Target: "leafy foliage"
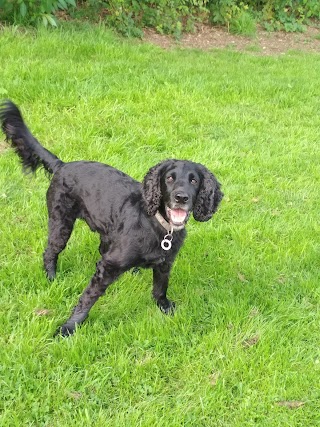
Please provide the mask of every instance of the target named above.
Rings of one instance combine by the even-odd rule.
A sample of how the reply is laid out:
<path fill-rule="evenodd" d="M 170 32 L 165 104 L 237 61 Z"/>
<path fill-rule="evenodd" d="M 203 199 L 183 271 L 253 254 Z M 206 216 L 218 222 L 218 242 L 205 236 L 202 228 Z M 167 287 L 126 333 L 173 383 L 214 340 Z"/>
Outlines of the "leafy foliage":
<path fill-rule="evenodd" d="M 131 0 L 111 0 L 107 1 L 95 0 L 88 0 L 93 4 L 99 4 L 107 10 L 106 19 L 112 26 L 117 28 L 117 30 L 126 35 L 136 35 L 140 36 L 142 32 L 141 28 L 146 27 L 154 27 L 161 33 L 169 33 L 173 34 L 178 38 L 184 30 L 188 31 L 192 31 L 196 22 L 207 18 L 208 12 L 206 6 L 207 0 L 147 0 L 143 1 Z"/>
<path fill-rule="evenodd" d="M 70 6 L 76 6 L 75 0 L 0 0 L 0 19 L 18 23 L 29 23 L 34 24 L 41 21 L 44 26 L 50 26 L 57 27 L 57 21 L 54 14 L 59 10 L 65 10 Z"/>
<path fill-rule="evenodd" d="M 304 25 L 309 23 L 310 18 L 320 18 L 320 2 L 316 0 L 262 0 L 258 1 L 252 0 L 245 1 L 231 0 L 149 0 L 142 1 L 132 0 L 111 0 L 107 1 L 97 0 L 88 0 L 92 3 L 103 5 L 107 10 L 107 20 L 122 33 L 128 35 L 140 35 L 142 27 L 147 26 L 155 27 L 160 33 L 172 33 L 178 38 L 184 30 L 188 31 L 193 30 L 196 21 L 204 21 L 208 19 L 213 23 L 226 25 L 230 31 L 246 35 L 251 35 L 255 33 L 256 21 L 260 21 L 268 30 L 303 31 Z"/>
<path fill-rule="evenodd" d="M 209 3 L 211 23 L 226 24 L 230 31 L 237 34 L 252 35 L 255 33 L 256 27 L 255 21 L 252 14 L 249 10 L 249 6 L 245 3 L 232 0 L 210 1 Z"/>
<path fill-rule="evenodd" d="M 212 23 L 226 25 L 230 31 L 246 35 L 251 35 L 255 33 L 256 20 L 260 22 L 269 30 L 302 31 L 311 18 L 320 18 L 320 2 L 315 0 L 215 0 L 82 0 L 76 6 L 76 0 L 0 0 L 0 19 L 21 23 L 36 23 L 42 21 L 44 25 L 57 26 L 55 13 L 59 10 L 73 9 L 73 13 L 77 16 L 81 15 L 81 10 L 90 10 L 89 16 L 94 16 L 105 19 L 107 23 L 114 27 L 123 34 L 129 36 L 142 36 L 142 27 L 154 27 L 161 33 L 173 33 L 178 39 L 183 31 L 193 31 L 196 22 L 203 22 L 208 20 Z"/>
<path fill-rule="evenodd" d="M 308 24 L 310 18 L 320 18 L 320 2 L 317 0 L 264 0 L 257 1 L 253 0 L 244 1 L 234 0 L 209 0 L 208 5 L 210 12 L 210 18 L 213 23 L 225 24 L 232 29 L 232 27 L 239 28 L 241 23 L 244 29 L 249 28 L 251 24 L 250 20 L 248 16 L 253 16 L 264 25 L 267 30 L 303 31 L 304 24 Z M 241 32 L 246 34 L 246 30 Z"/>
<path fill-rule="evenodd" d="M 262 21 L 267 29 L 274 30 L 283 29 L 286 31 L 303 31 L 303 25 L 308 23 L 310 18 L 320 18 L 320 2 L 317 0 L 266 0 L 263 5 L 262 12 Z"/>

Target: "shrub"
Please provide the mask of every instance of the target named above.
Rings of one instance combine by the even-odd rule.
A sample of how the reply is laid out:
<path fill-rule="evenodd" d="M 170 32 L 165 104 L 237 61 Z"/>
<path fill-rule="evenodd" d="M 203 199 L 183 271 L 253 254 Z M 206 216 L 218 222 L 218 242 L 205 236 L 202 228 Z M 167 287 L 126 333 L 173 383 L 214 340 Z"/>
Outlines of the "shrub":
<path fill-rule="evenodd" d="M 209 1 L 210 14 L 211 22 L 213 23 L 226 24 L 230 31 L 236 34 L 241 34 L 250 36 L 255 34 L 256 30 L 256 24 L 248 5 L 244 3 L 233 0 L 220 0 L 216 1 Z"/>
<path fill-rule="evenodd" d="M 304 24 L 308 23 L 311 18 L 320 18 L 320 0 L 314 0 L 230 0 L 140 0 L 110 0 L 103 2 L 108 11 L 107 20 L 120 31 L 125 34 L 141 33 L 142 26 L 151 26 L 163 33 L 174 33 L 178 38 L 182 31 L 189 31 L 193 29 L 197 21 L 202 21 L 209 19 L 211 23 L 227 25 L 229 30 L 238 34 L 251 35 L 255 34 L 257 21 L 261 22 L 269 30 L 283 29 L 287 31 L 302 31 Z"/>
<path fill-rule="evenodd" d="M 107 20 L 121 32 L 125 34 L 137 32 L 137 28 L 148 27 L 154 27 L 161 33 L 172 33 L 178 38 L 183 30 L 189 31 L 193 29 L 196 21 L 207 15 L 208 11 L 205 7 L 206 0 L 146 0 L 142 1 L 132 0 L 110 0 L 104 3 L 108 10 Z"/>
<path fill-rule="evenodd" d="M 66 9 L 70 6 L 76 6 L 75 0 L 0 0 L 0 19 L 12 22 L 25 24 L 26 23 L 36 24 L 40 21 L 45 26 L 50 25 L 56 27 L 57 23 L 54 13 L 61 8 L 61 10 Z"/>
<path fill-rule="evenodd" d="M 266 28 L 272 30 L 283 29 L 286 31 L 302 31 L 304 24 L 308 24 L 310 18 L 320 18 L 320 4 L 319 0 L 266 0 L 263 5 L 262 12 L 262 22 Z"/>
<path fill-rule="evenodd" d="M 155 27 L 160 33 L 170 33 L 179 37 L 183 31 L 189 31 L 193 30 L 197 22 L 204 22 L 209 18 L 210 23 L 226 25 L 230 31 L 241 34 L 250 35 L 255 34 L 256 21 L 262 23 L 268 30 L 283 29 L 287 31 L 302 31 L 305 24 L 309 22 L 310 18 L 320 18 L 320 0 L 200 0 L 83 0 L 76 5 L 75 0 L 0 0 L 0 19 L 12 22 L 33 23 L 41 22 L 45 25 L 57 26 L 57 22 L 54 14 L 60 9 L 66 9 L 73 5 L 77 15 L 84 7 L 86 11 L 91 10 L 90 16 L 99 15 L 100 11 L 106 21 L 124 35 L 142 36 L 142 28 L 146 26 Z"/>
<path fill-rule="evenodd" d="M 245 11 L 250 12 L 251 18 L 254 16 L 269 30 L 278 30 L 283 29 L 286 31 L 302 31 L 305 24 L 309 23 L 310 18 L 320 18 L 320 0 L 249 0 L 245 1 L 233 0 L 209 0 L 208 5 L 210 12 L 210 20 L 214 23 L 226 24 L 228 26 L 239 26 L 239 16 L 241 21 L 248 21 Z"/>

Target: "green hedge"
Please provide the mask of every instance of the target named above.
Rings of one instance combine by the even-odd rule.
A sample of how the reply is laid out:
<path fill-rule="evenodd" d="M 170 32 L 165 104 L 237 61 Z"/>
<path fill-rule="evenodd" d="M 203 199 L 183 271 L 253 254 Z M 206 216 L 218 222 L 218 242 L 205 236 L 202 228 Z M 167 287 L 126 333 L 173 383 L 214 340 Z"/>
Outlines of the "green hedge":
<path fill-rule="evenodd" d="M 81 10 L 91 10 L 91 16 L 102 16 L 102 11 L 105 20 L 123 34 L 130 35 L 141 35 L 143 27 L 148 26 L 156 28 L 159 32 L 170 33 L 179 36 L 182 31 L 189 31 L 193 29 L 196 22 L 208 21 L 212 23 L 226 25 L 232 31 L 249 34 L 255 30 L 256 21 L 260 23 L 270 30 L 302 31 L 304 25 L 309 23 L 311 18 L 320 19 L 320 0 L 249 0 L 245 1 L 233 0 L 113 0 L 106 1 L 102 0 L 89 0 L 75 3 L 75 0 L 0 0 L 0 20 L 16 23 L 29 23 L 33 24 L 41 22 L 45 25 L 57 25 L 55 14 L 60 9 L 69 9 L 71 14 L 77 16 L 81 15 Z"/>

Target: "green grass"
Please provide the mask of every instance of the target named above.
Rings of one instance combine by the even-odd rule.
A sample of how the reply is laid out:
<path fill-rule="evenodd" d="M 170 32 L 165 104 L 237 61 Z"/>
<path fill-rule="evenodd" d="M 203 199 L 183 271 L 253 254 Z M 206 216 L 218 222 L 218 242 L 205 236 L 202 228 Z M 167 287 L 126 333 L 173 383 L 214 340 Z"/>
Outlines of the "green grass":
<path fill-rule="evenodd" d="M 177 302 L 178 310 L 173 318 L 164 317 L 151 300 L 151 271 L 135 276 L 124 274 L 94 307 L 86 324 L 70 339 L 52 339 L 53 331 L 66 319 L 93 272 L 98 256 L 98 238 L 82 223 L 78 224 L 68 246 L 60 258 L 57 280 L 48 284 L 42 270 L 42 253 L 46 243 L 47 218 L 44 195 L 49 182 L 41 170 L 36 177 L 23 175 L 15 154 L 0 141 L 0 287 L 0 370 L 0 426 L 113 426 L 206 426 L 282 426 L 320 426 L 320 361 L 319 214 L 320 56 L 295 52 L 274 58 L 230 51 L 162 50 L 157 47 L 117 38 L 102 28 L 68 25 L 56 31 L 22 31 L 12 28 L 2 29 L 0 35 L 1 95 L 19 104 L 30 127 L 40 141 L 64 160 L 89 159 L 106 162 L 141 180 L 150 166 L 163 159 L 173 157 L 201 162 L 216 174 L 223 185 L 225 198 L 213 220 L 207 223 L 189 222 L 189 235 L 172 272 L 169 296 Z M 38 309 L 50 310 L 39 316 Z"/>
<path fill-rule="evenodd" d="M 245 11 L 241 11 L 238 15 L 232 19 L 229 26 L 230 32 L 236 34 L 245 36 L 252 37 L 256 35 L 256 27 L 257 25 L 254 18 L 249 12 Z"/>

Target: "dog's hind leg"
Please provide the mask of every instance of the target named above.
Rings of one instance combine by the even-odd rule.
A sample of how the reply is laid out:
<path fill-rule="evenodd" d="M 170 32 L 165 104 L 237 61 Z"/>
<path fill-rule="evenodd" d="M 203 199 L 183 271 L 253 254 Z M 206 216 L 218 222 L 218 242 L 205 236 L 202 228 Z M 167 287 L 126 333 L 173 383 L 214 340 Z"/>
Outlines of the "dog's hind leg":
<path fill-rule="evenodd" d="M 47 193 L 47 202 L 49 218 L 48 231 L 48 243 L 43 255 L 44 265 L 45 270 L 50 281 L 54 279 L 56 272 L 56 266 L 59 254 L 65 247 L 69 239 L 73 229 L 74 224 L 78 216 L 78 210 L 75 201 L 64 193 L 60 191 L 57 191 L 55 186 L 51 184 Z"/>
<path fill-rule="evenodd" d="M 68 320 L 57 330 L 56 335 L 68 336 L 73 334 L 77 325 L 81 324 L 86 318 L 90 310 L 95 303 L 105 292 L 108 286 L 116 280 L 128 268 L 121 268 L 107 258 L 106 254 L 97 264 L 96 271 L 89 284 L 81 296 L 78 303 L 73 310 L 72 314 Z"/>
<path fill-rule="evenodd" d="M 58 214 L 52 215 L 49 219 L 49 226 L 48 243 L 43 255 L 44 265 L 47 276 L 49 280 L 53 280 L 55 278 L 57 261 L 59 253 L 64 249 L 71 235 L 76 217 L 75 215 L 63 216 L 63 218 L 60 212 Z"/>
<path fill-rule="evenodd" d="M 74 199 L 69 196 L 65 190 L 63 184 L 59 181 L 59 177 L 54 176 L 47 193 L 47 204 L 49 217 L 48 232 L 48 243 L 43 255 L 44 265 L 45 270 L 49 279 L 52 280 L 55 278 L 57 261 L 59 253 L 65 248 L 73 229 L 74 224 L 78 216 L 79 211 Z"/>

